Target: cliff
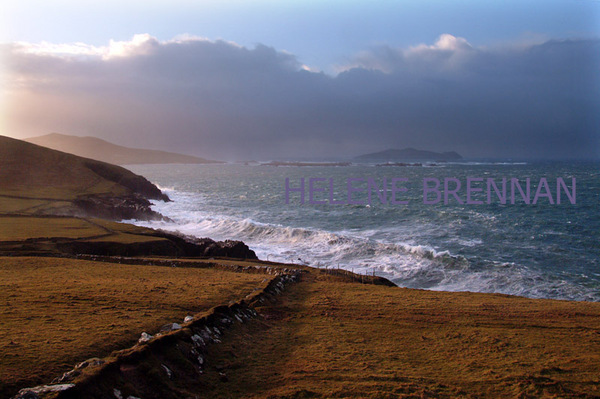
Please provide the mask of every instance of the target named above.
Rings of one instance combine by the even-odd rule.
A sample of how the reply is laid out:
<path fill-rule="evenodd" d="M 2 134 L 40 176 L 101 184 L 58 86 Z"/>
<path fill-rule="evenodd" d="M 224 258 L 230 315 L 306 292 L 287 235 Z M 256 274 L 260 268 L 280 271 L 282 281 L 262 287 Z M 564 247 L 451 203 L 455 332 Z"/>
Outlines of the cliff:
<path fill-rule="evenodd" d="M 18 213 L 84 216 L 96 216 L 112 220 L 129 219 L 161 219 L 160 215 L 150 209 L 150 200 L 170 201 L 168 197 L 146 179 L 122 167 L 50 149 L 0 135 L 0 194 L 4 207 Z"/>

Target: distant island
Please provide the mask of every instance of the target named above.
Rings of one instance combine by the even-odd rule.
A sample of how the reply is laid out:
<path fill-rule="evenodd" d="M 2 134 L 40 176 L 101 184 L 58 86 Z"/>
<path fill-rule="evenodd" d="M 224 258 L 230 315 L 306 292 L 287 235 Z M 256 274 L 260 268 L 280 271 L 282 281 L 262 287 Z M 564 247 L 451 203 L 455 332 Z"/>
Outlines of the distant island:
<path fill-rule="evenodd" d="M 300 162 L 274 161 L 269 162 L 260 164 L 263 166 L 295 166 L 299 167 L 306 166 L 349 166 L 352 164 L 349 162 Z"/>
<path fill-rule="evenodd" d="M 405 148 L 403 149 L 390 149 L 378 152 L 361 155 L 353 158 L 358 161 L 403 161 L 407 160 L 454 161 L 464 159 L 461 155 L 454 151 L 446 152 L 436 152 L 411 148 Z"/>
<path fill-rule="evenodd" d="M 157 150 L 131 148 L 117 145 L 95 137 L 83 137 L 54 133 L 50 134 L 26 139 L 25 141 L 52 149 L 69 153 L 83 157 L 118 165 L 149 164 L 195 164 L 222 163 L 219 161 L 215 161 L 193 156 Z"/>
<path fill-rule="evenodd" d="M 414 166 L 415 167 L 420 167 L 424 165 L 421 162 L 415 163 L 393 162 L 386 162 L 388 163 L 377 164 L 376 167 L 410 167 Z M 435 166 L 435 164 L 431 164 L 428 166 Z"/>

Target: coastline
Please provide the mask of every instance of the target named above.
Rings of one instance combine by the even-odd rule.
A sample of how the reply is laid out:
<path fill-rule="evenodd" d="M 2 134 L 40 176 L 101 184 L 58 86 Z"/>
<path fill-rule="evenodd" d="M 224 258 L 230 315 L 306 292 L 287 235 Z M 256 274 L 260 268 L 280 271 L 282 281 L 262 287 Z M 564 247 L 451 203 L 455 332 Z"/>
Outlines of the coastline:
<path fill-rule="evenodd" d="M 0 393 L 25 398 L 99 398 L 254 397 L 456 397 L 592 397 L 600 395 L 600 303 L 528 298 L 498 294 L 435 291 L 401 288 L 381 277 L 361 275 L 333 268 L 321 269 L 303 265 L 263 261 L 243 242 L 192 238 L 109 220 L 102 207 L 118 204 L 129 191 L 110 184 L 113 195 L 102 192 L 103 206 L 88 208 L 85 218 L 63 213 L 66 189 L 60 192 L 61 197 L 35 197 L 36 189 L 27 195 L 4 192 L 0 222 L 0 271 L 7 286 L 0 292 L 3 356 L 0 365 Z M 38 384 L 48 387 L 28 391 L 25 387 Z"/>
<path fill-rule="evenodd" d="M 257 312 L 257 318 L 226 329 L 219 325 L 220 335 L 212 337 L 202 349 L 202 364 L 189 360 L 195 344 L 191 337 L 198 328 L 182 324 L 183 329 L 166 334 L 160 345 L 149 346 L 148 359 L 164 359 L 142 361 L 135 353 L 146 348 L 127 350 L 101 361 L 86 361 L 87 367 L 60 379 L 59 373 L 67 373 L 74 364 L 85 361 L 83 357 L 69 366 L 59 366 L 53 387 L 60 385 L 70 388 L 59 393 L 38 393 L 39 397 L 104 397 L 118 391 L 135 397 L 154 398 L 178 397 L 184 393 L 226 398 L 232 388 L 238 397 L 251 397 L 257 393 L 286 397 L 310 392 L 315 397 L 338 395 L 358 397 L 375 392 L 402 392 L 406 394 L 427 394 L 433 397 L 451 397 L 483 394 L 489 397 L 504 397 L 508 394 L 536 395 L 545 392 L 562 397 L 575 397 L 598 388 L 600 341 L 600 303 L 533 299 L 497 294 L 428 291 L 371 285 L 366 277 L 335 269 L 323 270 L 305 266 L 220 258 L 213 260 L 198 258 L 183 259 L 166 256 L 148 259 L 131 254 L 133 258 L 91 255 L 86 259 L 58 258 L 77 267 L 78 262 L 91 262 L 100 266 L 107 262 L 129 268 L 135 264 L 188 272 L 201 266 L 201 270 L 237 267 L 243 274 L 259 265 L 287 275 L 289 270 L 300 267 L 306 275 L 288 290 L 274 292 L 267 302 L 254 303 L 250 310 Z M 118 368 L 103 366 L 115 361 L 141 370 L 148 366 L 157 370 L 152 382 Z M 173 346 L 189 348 L 179 361 L 164 357 L 173 350 Z M 135 339 L 143 331 L 130 331 L 122 338 Z M 4 268 L 7 259 L 21 260 L 18 254 L 0 258 Z M 365 358 L 364 352 L 386 348 L 391 353 L 375 352 Z M 403 364 L 407 361 L 421 365 L 409 371 Z M 459 360 L 443 354 L 464 351 Z M 359 374 L 364 365 L 368 365 L 368 374 L 356 380 Z M 142 228 L 125 224 L 121 228 L 137 230 Z M 243 360 L 232 360 L 227 353 L 234 353 Z M 49 346 L 44 345 L 37 349 L 52 353 Z M 191 385 L 189 370 L 197 370 Z M 159 326 L 148 332 L 154 336 Z M 248 387 L 248 379 L 253 380 L 253 388 Z M 271 380 L 279 381 L 275 388 Z M 458 374 L 449 370 L 461 369 Z"/>
<path fill-rule="evenodd" d="M 233 238 L 246 242 L 263 259 L 297 263 L 301 262 L 318 267 L 340 267 L 362 273 L 376 273 L 406 287 L 451 291 L 497 292 L 536 298 L 600 301 L 600 278 L 597 273 L 598 252 L 595 243 L 600 221 L 592 205 L 596 199 L 592 188 L 598 186 L 595 164 L 551 163 L 461 165 L 449 164 L 431 169 L 415 168 L 407 174 L 386 168 L 359 166 L 344 168 L 313 167 L 308 175 L 334 179 L 334 202 L 345 202 L 347 178 L 371 175 L 378 182 L 405 175 L 413 184 L 401 199 L 410 202 L 405 205 L 380 204 L 377 196 L 372 196 L 373 204 L 309 205 L 309 192 L 304 192 L 305 203 L 301 204 L 299 192 L 290 193 L 290 203 L 286 204 L 286 178 L 295 189 L 306 173 L 302 168 L 271 168 L 267 172 L 245 165 L 156 167 L 150 166 L 132 168 L 165 189 L 174 202 L 155 202 L 154 209 L 170 217 L 173 222 L 141 222 L 137 225 L 220 239 Z M 504 204 L 462 205 L 455 202 L 424 205 L 419 183 L 428 176 L 458 176 L 463 183 L 470 176 L 486 175 L 499 183 L 503 176 L 531 177 L 532 183 L 539 176 L 571 176 L 577 179 L 577 202 L 572 204 L 563 197 L 559 205 L 542 201 L 528 205 L 522 200 Z M 329 193 L 320 192 L 317 199 L 327 197 Z M 529 191 L 533 202 L 536 190 Z M 507 180 L 507 198 L 511 194 Z"/>

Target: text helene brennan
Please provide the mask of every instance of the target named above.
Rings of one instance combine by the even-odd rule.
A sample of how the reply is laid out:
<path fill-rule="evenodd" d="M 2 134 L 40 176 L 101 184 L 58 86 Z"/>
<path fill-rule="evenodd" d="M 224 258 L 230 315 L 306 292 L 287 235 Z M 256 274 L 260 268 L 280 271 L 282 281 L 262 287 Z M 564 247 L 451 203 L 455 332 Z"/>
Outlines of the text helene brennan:
<path fill-rule="evenodd" d="M 544 203 L 555 205 L 565 203 L 576 204 L 576 179 L 572 176 L 570 186 L 560 177 L 550 182 L 543 177 L 535 184 L 530 179 L 504 178 L 500 179 L 469 177 L 462 181 L 458 178 L 448 177 L 441 179 L 428 177 L 422 179 L 420 190 L 422 194 L 422 203 L 428 205 L 453 203 L 457 204 L 478 205 L 495 203 L 504 204 L 523 203 L 529 205 Z M 289 178 L 285 178 L 285 200 L 288 205 L 291 197 L 299 200 L 300 204 L 328 205 L 371 205 L 375 203 L 398 205 L 409 205 L 408 192 L 408 178 L 385 178 L 379 179 L 358 177 L 336 182 L 339 187 L 340 182 L 345 189 L 334 191 L 334 178 L 301 178 L 291 183 Z"/>

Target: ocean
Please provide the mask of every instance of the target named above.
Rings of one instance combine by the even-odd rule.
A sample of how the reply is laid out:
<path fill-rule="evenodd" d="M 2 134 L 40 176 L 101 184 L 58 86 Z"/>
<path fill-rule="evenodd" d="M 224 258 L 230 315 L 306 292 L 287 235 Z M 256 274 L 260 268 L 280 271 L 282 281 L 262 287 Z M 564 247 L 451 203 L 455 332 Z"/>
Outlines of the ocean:
<path fill-rule="evenodd" d="M 244 241 L 261 259 L 323 267 L 335 267 L 382 276 L 403 287 L 437 290 L 514 294 L 534 298 L 600 301 L 600 164 L 592 162 L 464 162 L 460 163 L 432 163 L 421 166 L 379 166 L 367 164 L 344 166 L 276 166 L 234 164 L 208 165 L 131 165 L 126 167 L 158 185 L 173 201 L 168 203 L 154 202 L 153 209 L 170 218 L 172 222 L 132 222 L 139 225 L 219 240 L 231 239 Z M 503 178 L 507 183 L 506 201 L 501 200 Z M 443 194 L 457 188 L 456 195 L 449 193 L 447 204 Z M 531 184 L 529 196 L 526 189 L 527 177 Z M 425 197 L 423 190 L 426 181 L 429 191 Z M 557 192 L 561 192 L 561 203 L 557 204 Z M 518 185 L 511 186 L 511 179 L 517 179 Z M 472 188 L 467 199 L 467 182 Z M 392 178 L 396 188 L 392 199 Z M 304 180 L 304 199 L 300 192 Z M 490 179 L 494 185 L 488 190 Z"/>

